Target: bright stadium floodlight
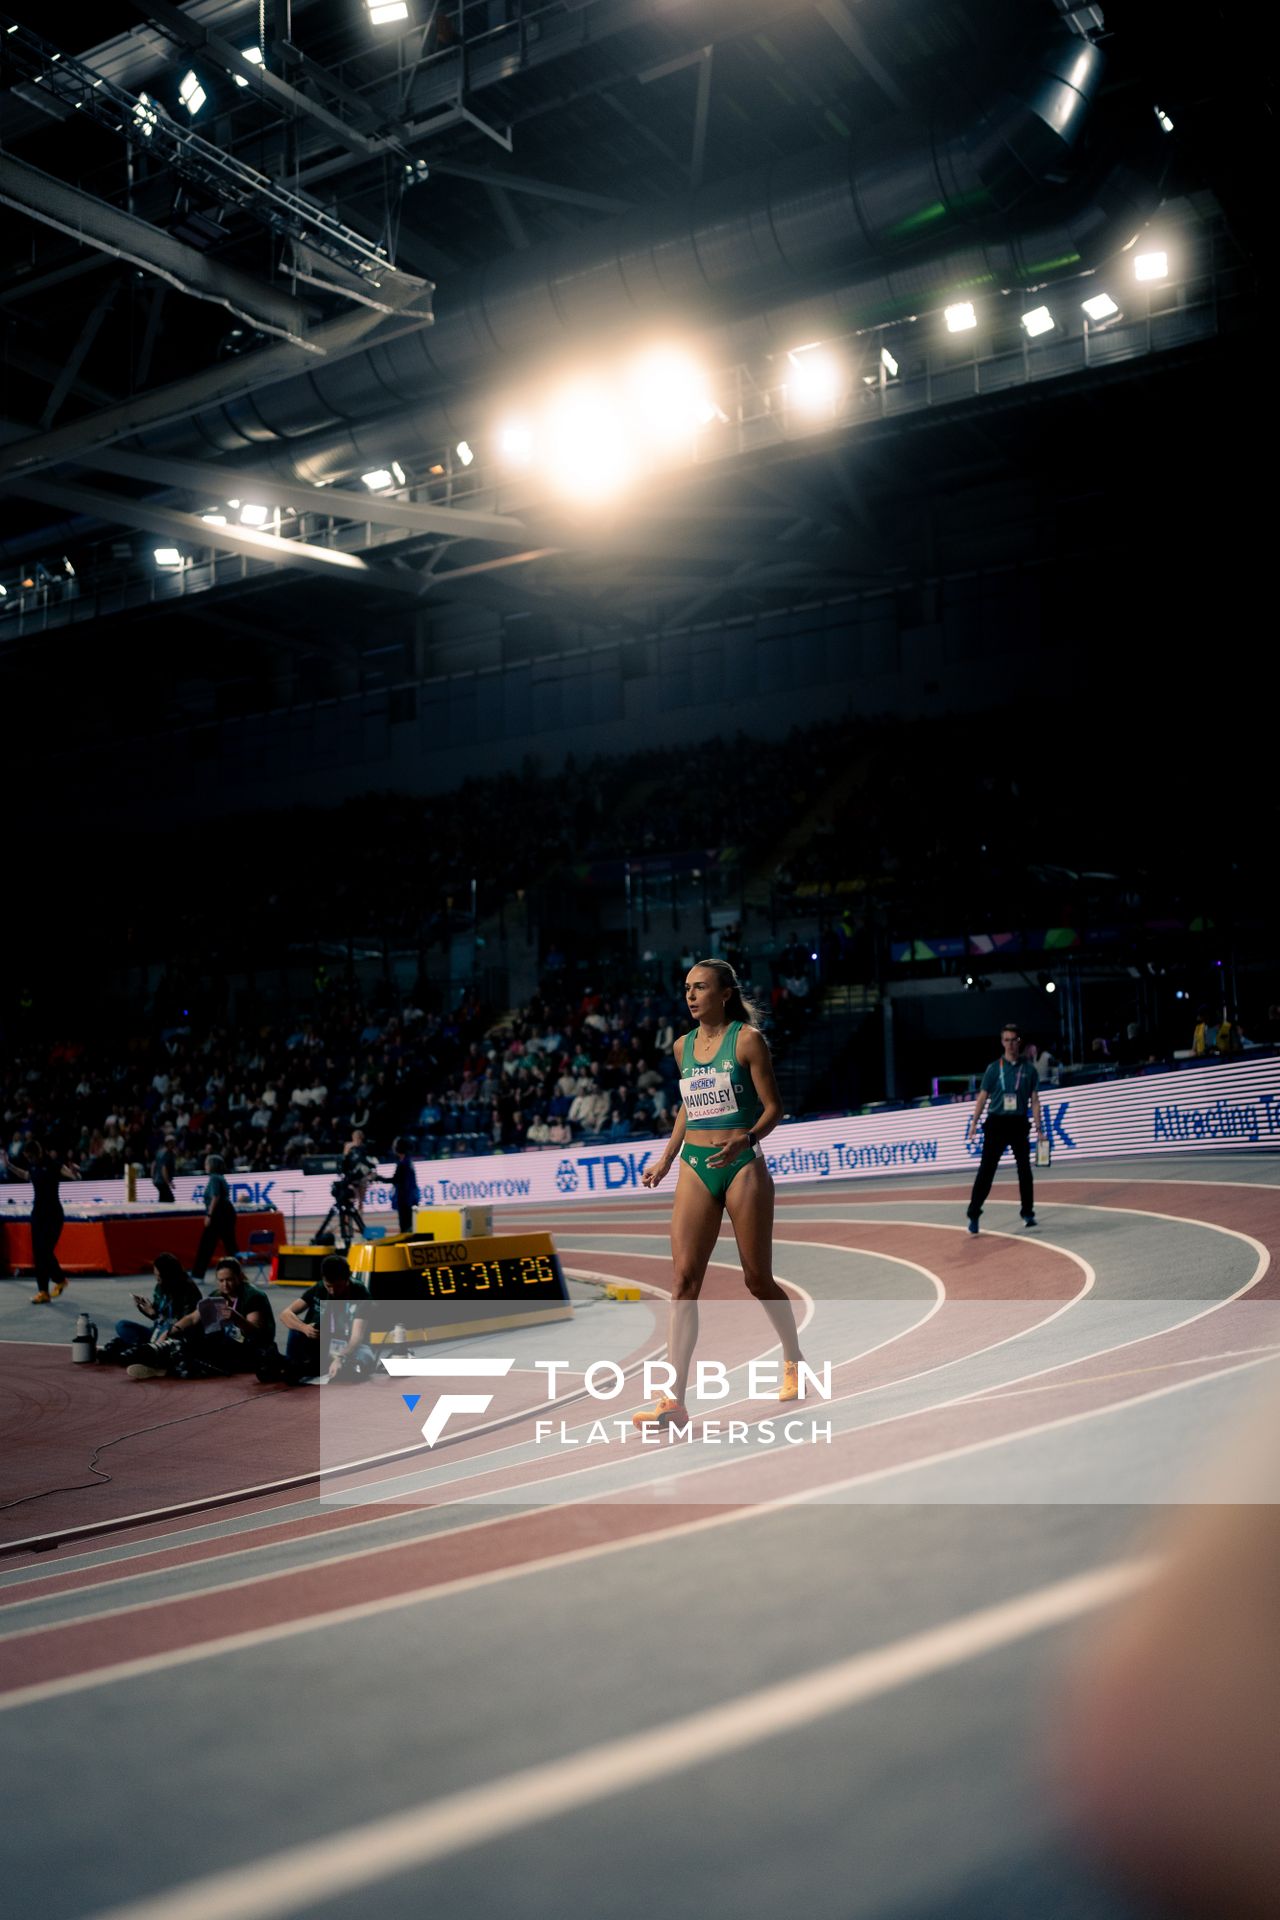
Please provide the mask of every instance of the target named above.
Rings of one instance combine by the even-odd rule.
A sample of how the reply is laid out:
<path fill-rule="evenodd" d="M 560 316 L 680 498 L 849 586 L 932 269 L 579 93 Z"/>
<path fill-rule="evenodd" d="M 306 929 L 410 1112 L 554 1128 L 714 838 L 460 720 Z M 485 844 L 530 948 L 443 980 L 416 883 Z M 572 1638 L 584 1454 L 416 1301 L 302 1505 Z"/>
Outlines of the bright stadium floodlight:
<path fill-rule="evenodd" d="M 133 119 L 137 124 L 140 135 L 145 139 L 150 139 L 158 120 L 158 111 L 146 91 L 140 93 L 133 109 Z"/>
<path fill-rule="evenodd" d="M 226 516 L 218 511 L 212 510 L 201 514 L 201 520 L 206 524 L 225 527 L 228 523 Z"/>
<path fill-rule="evenodd" d="M 408 20 L 409 10 L 405 0 L 365 0 L 372 26 L 382 26 Z"/>
<path fill-rule="evenodd" d="M 695 431 L 717 418 L 717 409 L 708 395 L 704 373 L 690 356 L 680 350 L 663 347 L 650 350 L 628 368 L 625 385 L 626 401 L 637 437 L 664 452 L 687 447 Z"/>
<path fill-rule="evenodd" d="M 1160 250 L 1155 250 L 1137 256 L 1134 263 L 1135 277 L 1139 282 L 1153 282 L 1165 279 L 1168 275 L 1168 259 L 1167 252 Z"/>
<path fill-rule="evenodd" d="M 832 409 L 840 399 L 845 384 L 843 370 L 835 357 L 817 341 L 788 351 L 787 358 L 789 365 L 785 386 L 788 402 L 800 411 L 818 413 Z"/>
<path fill-rule="evenodd" d="M 889 378 L 896 378 L 899 372 L 899 365 L 896 359 L 887 347 L 882 347 L 880 355 L 880 362 Z"/>
<path fill-rule="evenodd" d="M 1054 329 L 1055 324 L 1052 314 L 1048 308 L 1042 305 L 1021 315 L 1020 322 L 1029 338 L 1035 338 Z"/>
<path fill-rule="evenodd" d="M 1171 134 L 1174 129 L 1174 124 L 1171 118 L 1160 106 L 1156 105 L 1154 111 L 1159 124 L 1166 134 Z"/>
<path fill-rule="evenodd" d="M 976 328 L 977 323 L 975 308 L 971 302 L 960 302 L 947 306 L 944 310 L 944 319 L 949 332 L 956 333 Z"/>
<path fill-rule="evenodd" d="M 611 499 L 621 492 L 634 473 L 634 455 L 626 424 L 611 392 L 599 380 L 585 379 L 561 390 L 551 401 L 544 419 L 548 477 L 555 489 L 567 498 L 589 505 Z"/>
<path fill-rule="evenodd" d="M 154 558 L 158 567 L 169 569 L 181 568 L 183 564 L 183 556 L 179 548 L 170 546 L 154 548 Z"/>
<path fill-rule="evenodd" d="M 240 49 L 242 59 L 250 64 L 261 67 L 265 64 L 262 51 L 257 45 Z M 248 76 L 235 72 L 232 76 L 236 85 L 241 88 L 247 88 L 249 84 Z"/>
<path fill-rule="evenodd" d="M 1114 316 L 1121 310 L 1109 295 L 1104 292 L 1082 302 L 1082 309 L 1092 321 L 1101 322 Z"/>
<path fill-rule="evenodd" d="M 465 469 L 473 463 L 475 455 L 467 440 L 462 440 L 456 444 L 455 453 Z"/>
<path fill-rule="evenodd" d="M 181 80 L 179 87 L 179 97 L 193 118 L 206 103 L 207 95 L 197 76 L 193 70 L 188 70 Z"/>
<path fill-rule="evenodd" d="M 509 465 L 515 467 L 526 467 L 532 463 L 534 449 L 534 437 L 532 429 L 528 423 L 522 420 L 511 420 L 498 430 L 497 440 L 499 455 Z"/>
<path fill-rule="evenodd" d="M 376 492 L 390 489 L 394 484 L 393 476 L 390 470 L 386 468 L 369 470 L 361 476 L 363 484 L 371 491 Z"/>
<path fill-rule="evenodd" d="M 266 506 L 252 503 L 246 503 L 240 509 L 240 524 L 253 528 L 262 527 L 269 517 L 269 510 Z"/>

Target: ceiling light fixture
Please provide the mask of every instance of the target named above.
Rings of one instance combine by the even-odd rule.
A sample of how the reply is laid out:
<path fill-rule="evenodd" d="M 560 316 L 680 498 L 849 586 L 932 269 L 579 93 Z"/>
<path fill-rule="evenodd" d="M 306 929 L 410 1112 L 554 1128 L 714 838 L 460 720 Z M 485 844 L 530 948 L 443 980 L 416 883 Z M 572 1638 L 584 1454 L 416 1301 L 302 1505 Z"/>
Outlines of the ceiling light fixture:
<path fill-rule="evenodd" d="M 457 456 L 464 468 L 470 467 L 474 460 L 474 453 L 466 439 L 458 442 L 455 450 Z"/>
<path fill-rule="evenodd" d="M 1083 310 L 1092 322 L 1102 322 L 1118 314 L 1120 310 L 1117 304 L 1107 293 L 1103 292 L 1081 303 Z"/>
<path fill-rule="evenodd" d="M 190 115 L 194 117 L 206 103 L 207 94 L 194 71 L 189 69 L 179 84 L 179 97 Z"/>
<path fill-rule="evenodd" d="M 944 310 L 944 319 L 949 332 L 956 333 L 976 328 L 977 323 L 975 308 L 971 302 L 962 302 L 947 306 Z"/>
<path fill-rule="evenodd" d="M 844 375 L 839 361 L 817 341 L 788 351 L 787 358 L 790 366 L 785 385 L 788 400 L 793 407 L 806 412 L 819 413 L 834 408 L 840 397 L 844 386 Z"/>
<path fill-rule="evenodd" d="M 183 556 L 179 548 L 169 546 L 154 548 L 154 559 L 157 566 L 168 569 L 181 568 L 183 564 Z"/>
<path fill-rule="evenodd" d="M 263 51 L 256 44 L 240 50 L 242 59 L 255 66 L 261 67 L 265 65 Z M 235 83 L 239 88 L 247 88 L 249 84 L 249 78 L 238 72 L 231 75 Z"/>
<path fill-rule="evenodd" d="M 240 521 L 242 525 L 253 527 L 262 527 L 269 517 L 269 510 L 266 506 L 252 503 L 247 503 L 240 508 Z"/>
<path fill-rule="evenodd" d="M 408 20 L 409 10 L 405 0 L 365 0 L 372 26 L 382 26 Z"/>
<path fill-rule="evenodd" d="M 1021 314 L 1020 322 L 1028 337 L 1035 338 L 1054 329 L 1055 324 L 1052 312 L 1044 305 Z"/>
<path fill-rule="evenodd" d="M 1155 250 L 1137 256 L 1135 260 L 1135 278 L 1140 282 L 1152 282 L 1165 279 L 1168 275 L 1168 259 L 1167 252 L 1160 250 Z"/>

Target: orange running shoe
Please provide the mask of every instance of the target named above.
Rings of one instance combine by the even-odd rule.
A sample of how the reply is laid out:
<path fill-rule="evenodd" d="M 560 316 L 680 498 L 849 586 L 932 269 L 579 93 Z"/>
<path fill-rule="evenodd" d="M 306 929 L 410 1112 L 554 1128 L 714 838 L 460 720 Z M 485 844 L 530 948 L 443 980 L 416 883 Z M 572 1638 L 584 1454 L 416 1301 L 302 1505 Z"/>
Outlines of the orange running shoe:
<path fill-rule="evenodd" d="M 31 1297 L 31 1304 L 45 1304 L 50 1303 L 50 1293 L 42 1289 Z"/>
<path fill-rule="evenodd" d="M 799 1397 L 798 1362 L 785 1362 L 783 1384 L 778 1396 L 780 1402 L 796 1401 Z"/>
<path fill-rule="evenodd" d="M 65 1291 L 68 1283 L 64 1277 L 63 1281 L 55 1282 L 51 1290 L 52 1298 L 59 1298 Z"/>
<path fill-rule="evenodd" d="M 632 1417 L 633 1425 L 638 1429 L 655 1426 L 660 1429 L 669 1425 L 673 1422 L 688 1423 L 690 1417 L 684 1404 L 668 1396 L 660 1396 L 654 1408 L 638 1410 Z"/>

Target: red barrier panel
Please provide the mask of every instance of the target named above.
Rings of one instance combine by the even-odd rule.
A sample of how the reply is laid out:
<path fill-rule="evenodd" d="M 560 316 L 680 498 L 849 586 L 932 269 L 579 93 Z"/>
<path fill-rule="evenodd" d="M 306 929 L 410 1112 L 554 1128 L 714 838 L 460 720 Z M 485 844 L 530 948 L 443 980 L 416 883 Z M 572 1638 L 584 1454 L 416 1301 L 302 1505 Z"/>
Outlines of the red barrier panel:
<path fill-rule="evenodd" d="M 161 1206 L 152 1209 L 77 1218 L 69 1214 L 58 1243 L 57 1258 L 68 1274 L 132 1275 L 145 1273 L 159 1251 L 172 1252 L 186 1268 L 192 1264 L 205 1222 L 203 1211 Z M 0 1264 L 12 1272 L 34 1271 L 29 1220 L 9 1218 L 0 1225 Z M 286 1238 L 283 1216 L 272 1209 L 237 1214 L 238 1243 L 243 1251 L 251 1233 L 270 1230 L 278 1247 Z"/>

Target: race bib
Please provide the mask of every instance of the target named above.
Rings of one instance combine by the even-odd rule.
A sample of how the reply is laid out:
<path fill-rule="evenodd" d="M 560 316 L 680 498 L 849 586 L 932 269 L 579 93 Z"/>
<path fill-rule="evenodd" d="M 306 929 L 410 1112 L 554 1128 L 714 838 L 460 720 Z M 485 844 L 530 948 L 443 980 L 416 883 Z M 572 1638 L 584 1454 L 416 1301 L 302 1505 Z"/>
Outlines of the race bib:
<path fill-rule="evenodd" d="M 1006 1113 L 1011 1114 L 1016 1113 L 1018 1104 L 1016 1095 L 1005 1094 L 1003 1098 L 1003 1108 Z"/>
<path fill-rule="evenodd" d="M 726 1071 L 699 1067 L 682 1080 L 681 1088 L 688 1121 L 721 1119 L 737 1111 L 737 1100 L 733 1089 L 731 1075 Z"/>

